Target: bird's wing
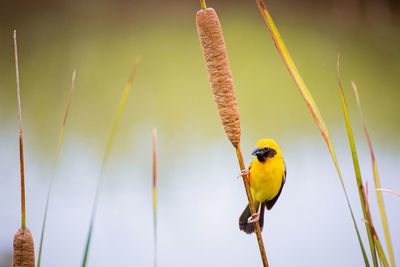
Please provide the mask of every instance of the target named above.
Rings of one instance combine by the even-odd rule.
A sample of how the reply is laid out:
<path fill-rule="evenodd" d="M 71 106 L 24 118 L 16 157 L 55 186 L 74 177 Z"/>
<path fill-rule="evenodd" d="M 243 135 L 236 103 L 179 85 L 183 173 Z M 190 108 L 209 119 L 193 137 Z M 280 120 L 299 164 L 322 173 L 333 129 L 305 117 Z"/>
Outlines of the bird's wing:
<path fill-rule="evenodd" d="M 278 199 L 281 193 L 281 192 L 286 180 L 286 174 L 287 172 L 286 165 L 284 162 L 284 168 L 285 166 L 284 173 L 282 179 L 282 183 L 280 189 L 278 193 L 272 200 L 267 201 L 263 202 L 265 203 L 268 210 L 272 209 L 272 208 Z"/>
<path fill-rule="evenodd" d="M 286 180 L 286 176 L 287 172 L 286 164 L 284 161 L 284 168 L 285 166 L 284 173 L 283 182 L 282 187 L 283 185 L 284 184 Z"/>

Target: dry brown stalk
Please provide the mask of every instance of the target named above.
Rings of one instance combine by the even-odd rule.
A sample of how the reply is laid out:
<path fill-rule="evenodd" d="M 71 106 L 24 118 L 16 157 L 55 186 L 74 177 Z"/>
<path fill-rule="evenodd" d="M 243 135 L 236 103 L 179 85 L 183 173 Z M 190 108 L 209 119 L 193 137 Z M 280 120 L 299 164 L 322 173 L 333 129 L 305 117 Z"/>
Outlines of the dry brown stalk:
<path fill-rule="evenodd" d="M 203 54 L 206 64 L 209 78 L 214 97 L 221 120 L 226 133 L 229 139 L 235 148 L 238 148 L 240 141 L 241 132 L 239 114 L 231 70 L 230 68 L 224 40 L 219 20 L 217 15 L 213 8 L 207 8 L 197 12 L 196 20 L 198 33 L 201 44 Z"/>
<path fill-rule="evenodd" d="M 33 238 L 31 232 L 28 228 L 20 228 L 14 236 L 14 240 L 13 244 L 14 248 L 13 257 L 13 267 L 35 267 L 34 244 Z"/>
<path fill-rule="evenodd" d="M 18 106 L 19 135 L 20 166 L 21 180 L 21 227 L 14 236 L 14 240 L 13 245 L 14 249 L 13 254 L 13 267 L 35 267 L 34 244 L 32 235 L 30 231 L 26 226 L 26 220 L 25 197 L 25 183 L 24 168 L 23 145 L 22 118 L 21 105 L 20 89 L 19 72 L 18 57 L 17 40 L 16 29 L 13 33 L 16 75 Z"/>

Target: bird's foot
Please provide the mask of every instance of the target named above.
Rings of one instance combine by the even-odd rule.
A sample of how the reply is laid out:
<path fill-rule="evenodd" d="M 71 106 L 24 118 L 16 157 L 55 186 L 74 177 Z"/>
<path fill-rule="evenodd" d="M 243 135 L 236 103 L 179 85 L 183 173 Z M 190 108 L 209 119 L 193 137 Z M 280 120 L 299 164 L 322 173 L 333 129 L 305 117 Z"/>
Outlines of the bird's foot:
<path fill-rule="evenodd" d="M 250 174 L 250 171 L 247 169 L 243 169 L 239 175 L 238 174 L 237 178 L 244 177 Z"/>
<path fill-rule="evenodd" d="M 260 217 L 260 213 L 258 212 L 254 214 L 249 217 L 247 221 L 249 223 L 254 223 L 258 221 Z"/>

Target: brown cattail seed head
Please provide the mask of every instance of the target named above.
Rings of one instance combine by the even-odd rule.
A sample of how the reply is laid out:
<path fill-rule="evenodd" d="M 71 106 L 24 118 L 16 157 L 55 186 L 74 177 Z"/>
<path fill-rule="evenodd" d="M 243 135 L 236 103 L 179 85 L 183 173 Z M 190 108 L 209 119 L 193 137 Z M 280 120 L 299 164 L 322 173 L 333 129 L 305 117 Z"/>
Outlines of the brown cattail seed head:
<path fill-rule="evenodd" d="M 231 70 L 229 64 L 226 48 L 218 16 L 213 8 L 207 8 L 197 12 L 196 19 L 197 29 L 203 54 L 206 64 L 209 78 L 212 90 L 219 114 L 227 136 L 235 148 L 239 147 L 241 133 L 239 112 L 238 110 L 235 90 L 233 82 Z"/>
<path fill-rule="evenodd" d="M 24 229 L 20 228 L 14 236 L 14 240 L 13 244 L 14 248 L 13 257 L 13 267 L 35 267 L 35 260 L 34 243 L 31 231 L 27 228 Z"/>

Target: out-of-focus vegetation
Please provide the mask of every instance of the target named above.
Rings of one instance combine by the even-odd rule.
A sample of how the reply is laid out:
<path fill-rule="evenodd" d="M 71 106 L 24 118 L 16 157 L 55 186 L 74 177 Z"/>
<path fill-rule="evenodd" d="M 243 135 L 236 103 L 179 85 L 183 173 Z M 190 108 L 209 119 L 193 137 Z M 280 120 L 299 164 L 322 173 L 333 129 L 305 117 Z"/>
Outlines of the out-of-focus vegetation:
<path fill-rule="evenodd" d="M 72 70 L 77 69 L 76 90 L 65 137 L 68 154 L 98 155 L 100 161 L 123 87 L 138 54 L 143 58 L 131 95 L 127 102 L 111 157 L 130 166 L 133 152 L 137 157 L 136 166 L 147 163 L 142 145 L 155 125 L 160 131 L 160 256 L 166 258 L 165 239 L 168 234 L 163 227 L 168 224 L 167 208 L 174 210 L 172 206 L 163 206 L 163 197 L 192 191 L 192 187 L 178 187 L 202 171 L 195 168 L 199 165 L 209 166 L 207 157 L 196 157 L 200 155 L 211 155 L 209 151 L 227 149 L 217 143 L 226 141 L 215 110 L 195 28 L 194 14 L 200 7 L 198 1 L 58 1 L 11 2 L 0 7 L 0 134 L 4 148 L 0 159 L 5 159 L 14 151 L 9 144 L 16 140 L 17 114 L 12 36 L 13 28 L 18 31 L 25 148 L 27 152 L 28 183 L 43 183 L 40 188 L 47 188 L 48 168 L 52 161 L 68 95 Z M 340 54 L 344 87 L 350 88 L 349 79 L 356 81 L 361 93 L 364 111 L 374 143 L 388 153 L 388 158 L 377 157 L 384 163 L 397 159 L 390 157 L 399 145 L 400 113 L 399 97 L 400 35 L 397 3 L 393 1 L 383 4 L 372 4 L 367 1 L 275 1 L 267 2 L 283 38 L 323 114 L 335 144 L 346 142 L 336 78 L 336 56 Z M 320 191 L 326 180 L 332 163 L 318 161 L 320 149 L 313 140 L 320 140 L 320 134 L 275 48 L 253 1 L 209 1 L 208 5 L 216 9 L 221 20 L 236 88 L 243 132 L 242 148 L 246 158 L 254 141 L 264 137 L 278 137 L 288 155 L 289 171 L 287 190 L 281 201 L 282 212 L 286 202 L 309 200 Z M 39 199 L 29 216 L 36 243 L 42 216 L 39 188 L 28 189 L 28 200 Z M 274 225 L 273 216 L 265 230 L 267 250 L 271 248 L 272 265 L 281 259 L 279 245 L 269 231 Z M 350 93 L 347 97 L 355 134 L 362 135 L 357 108 Z M 8 161 L 2 160 L 0 182 L 8 193 L 12 187 Z M 7 230 L 19 215 L 15 208 L 9 209 L 4 206 L 0 222 L 6 221 Z M 0 231 L 0 261 L 4 261 L 8 251 L 3 237 L 11 234 Z M 317 192 L 306 196 L 290 187 L 314 188 L 315 180 L 320 182 Z M 74 225 L 84 225 L 83 234 L 74 233 L 74 242 L 84 245 L 75 237 L 86 235 L 87 218 L 81 217 Z M 72 162 L 64 159 L 63 170 L 83 179 L 82 170 L 72 170 L 66 167 Z M 203 208 L 208 202 L 202 198 L 202 206 L 195 203 L 197 214 L 204 214 Z M 389 224 L 398 232 L 391 216 L 393 205 L 388 205 Z M 338 157 L 341 162 L 351 161 L 339 147 Z M 88 197 L 84 202 L 90 206 L 93 192 L 79 192 Z M 296 167 L 296 163 L 310 158 L 313 164 Z M 49 222 L 49 238 L 54 234 L 54 220 Z M 81 248 L 75 245 L 74 257 L 79 261 Z M 382 183 L 388 185 L 393 177 L 382 175 Z M 319 173 L 313 173 L 314 162 L 320 162 Z M 303 212 L 310 218 L 313 210 L 309 205 Z M 298 233 L 289 240 L 293 245 L 302 234 Z M 219 174 L 226 174 L 227 168 L 219 165 Z M 217 193 L 231 192 L 232 188 L 224 187 Z M 139 169 L 138 181 L 147 179 Z M 83 149 L 72 153 L 70 149 L 79 147 L 81 142 Z M 351 220 L 342 223 L 348 226 L 352 235 Z M 50 206 L 50 217 L 58 211 Z M 197 187 L 199 193 L 205 188 L 204 183 Z M 19 204 L 7 195 L 7 202 Z M 48 240 L 45 249 L 56 244 Z M 394 250 L 398 251 L 398 241 L 394 240 Z M 55 252 L 44 259 L 57 258 Z M 179 247 L 178 236 L 172 248 Z M 307 225 L 300 222 L 298 226 L 303 230 Z M 236 239 L 236 234 L 229 230 L 229 235 Z M 139 240 L 145 249 L 147 241 Z M 186 161 L 189 167 L 185 168 L 181 162 Z M 96 157 L 88 159 L 90 166 Z M 198 224 L 197 229 L 207 237 Z M 235 195 L 229 201 L 242 197 Z M 340 201 L 331 207 L 343 205 Z M 274 227 L 276 233 L 284 230 Z M 201 263 L 209 263 L 206 257 Z M 294 229 L 286 228 L 287 233 Z"/>
<path fill-rule="evenodd" d="M 64 2 L 65 8 L 44 5 L 41 9 L 35 8 L 31 15 L 23 5 L 20 12 L 27 16 L 18 16 L 18 9 L 7 8 L 15 12 L 2 19 L 0 48 L 2 78 L 0 82 L 2 112 L 0 116 L 2 124 L 14 122 L 15 100 L 11 37 L 12 28 L 17 28 L 20 38 L 22 98 L 26 123 L 31 124 L 41 145 L 41 149 L 53 149 L 53 142 L 43 142 L 56 138 L 64 101 L 68 93 L 68 86 L 72 69 L 78 69 L 77 92 L 71 122 L 71 129 L 78 134 L 90 135 L 95 140 L 107 136 L 107 130 L 103 126 L 104 121 L 111 121 L 113 116 L 111 101 L 117 101 L 119 92 L 136 56 L 143 55 L 143 66 L 137 81 L 137 90 L 128 108 L 132 124 L 125 127 L 136 127 L 135 124 L 160 124 L 170 128 L 183 127 L 203 129 L 208 128 L 203 134 L 212 136 L 220 131 L 207 127 L 210 119 L 214 119 L 212 105 L 207 88 L 208 84 L 196 36 L 193 15 L 199 5 L 182 4 L 182 8 L 176 8 L 178 2 L 151 4 L 151 11 L 142 2 L 138 7 L 132 2 L 127 10 L 106 2 L 87 7 L 83 4 Z M 356 20 L 353 15 L 341 16 L 346 11 L 319 6 L 319 12 L 310 17 L 311 8 L 303 12 L 293 12 L 293 6 L 287 11 L 279 4 L 276 8 L 273 1 L 270 6 L 293 57 L 331 125 L 341 118 L 333 107 L 339 100 L 335 90 L 335 59 L 338 52 L 342 55 L 344 80 L 354 79 L 363 90 L 365 107 L 372 107 L 366 110 L 366 116 L 377 123 L 373 130 L 385 129 L 381 133 L 393 140 L 400 125 L 398 115 L 400 107 L 395 100 L 399 98 L 397 67 L 400 61 L 399 47 L 400 39 L 399 30 L 387 19 L 382 21 Z M 250 133 L 267 130 L 272 134 L 290 134 L 293 128 L 299 131 L 316 131 L 302 125 L 312 122 L 304 107 L 265 29 L 254 3 L 250 3 L 239 9 L 232 3 L 212 3 L 220 14 L 239 99 L 239 103 L 246 130 Z M 259 121 L 259 114 L 265 110 L 276 111 L 275 116 L 269 116 L 266 122 Z"/>

